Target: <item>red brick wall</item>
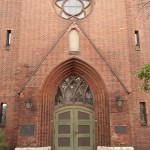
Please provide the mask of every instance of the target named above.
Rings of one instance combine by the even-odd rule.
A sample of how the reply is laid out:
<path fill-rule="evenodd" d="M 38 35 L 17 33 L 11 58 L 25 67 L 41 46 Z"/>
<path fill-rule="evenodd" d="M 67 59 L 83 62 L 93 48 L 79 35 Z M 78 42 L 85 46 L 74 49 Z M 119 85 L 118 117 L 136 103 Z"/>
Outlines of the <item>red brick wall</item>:
<path fill-rule="evenodd" d="M 130 113 L 131 129 L 132 133 L 133 145 L 135 145 L 136 149 L 141 150 L 148 150 L 150 147 L 149 141 L 150 139 L 149 133 L 150 131 L 149 125 L 150 121 L 149 114 L 149 99 L 150 101 L 149 95 L 150 93 L 146 93 L 139 90 L 139 85 L 141 85 L 141 82 L 135 77 L 135 73 L 137 69 L 141 67 L 144 63 L 150 62 L 150 55 L 149 51 L 150 45 L 150 34 L 149 36 L 150 30 L 149 28 L 150 24 L 149 17 L 148 17 L 150 13 L 150 6 L 149 4 L 144 7 L 143 7 L 145 3 L 140 3 L 143 1 L 136 0 L 134 1 L 130 1 L 129 6 L 128 16 L 129 32 L 132 33 L 130 32 L 134 33 L 136 29 L 137 30 L 139 31 L 140 39 L 140 51 L 136 51 L 135 48 L 135 44 L 133 34 L 129 36 L 130 56 L 131 67 L 132 83 L 132 93 L 130 96 L 131 101 L 129 107 Z M 140 125 L 140 108 L 139 103 L 142 102 L 146 102 L 147 124 L 145 127 Z"/>
<path fill-rule="evenodd" d="M 142 150 L 147 150 L 143 147 L 150 147 L 149 143 L 150 137 L 150 131 L 149 126 L 144 127 L 140 125 L 139 106 L 139 102 L 146 102 L 148 126 L 149 124 L 149 93 L 144 93 L 138 89 L 139 81 L 135 76 L 135 71 L 142 65 L 150 60 L 150 52 L 149 54 L 150 40 L 149 19 L 146 19 L 149 10 L 147 7 L 138 14 L 140 8 L 138 0 L 114 0 L 96 1 L 92 13 L 86 18 L 70 26 L 70 21 L 60 18 L 55 12 L 52 1 L 40 0 L 33 1 L 27 0 L 23 1 L 19 0 L 15 1 L 11 0 L 7 2 L 0 1 L 0 37 L 0 69 L 0 102 L 6 102 L 8 105 L 6 126 L 1 128 L 5 133 L 7 142 L 12 149 L 16 146 L 25 146 L 29 140 L 31 146 L 41 146 L 52 145 L 52 133 L 50 128 L 44 127 L 41 129 L 42 122 L 41 121 L 43 111 L 47 115 L 42 109 L 44 109 L 43 87 L 46 85 L 47 78 L 53 75 L 54 70 L 64 62 L 71 58 L 75 58 L 84 62 L 93 68 L 99 75 L 99 79 L 101 78 L 107 99 L 107 103 L 104 107 L 103 113 L 109 111 L 109 130 L 106 128 L 107 132 L 110 130 L 110 134 L 107 135 L 107 142 L 102 142 L 97 129 L 96 135 L 97 145 L 109 145 L 109 140 L 111 146 L 125 145 L 130 146 L 134 146 Z M 70 55 L 68 45 L 68 36 L 69 32 L 72 28 L 76 28 L 80 36 L 80 51 L 78 55 Z M 31 137 L 20 136 L 20 126 L 35 124 L 35 135 Z M 141 52 L 135 50 L 134 33 L 135 30 L 139 30 Z M 6 49 L 6 31 L 11 29 L 12 33 L 11 46 L 8 52 Z M 114 128 L 117 125 L 127 125 L 127 133 L 123 134 L 116 134 Z M 118 113 L 115 100 L 118 95 L 123 98 L 123 104 L 122 111 Z M 31 96 L 33 103 L 33 110 L 29 111 L 25 109 L 25 100 Z M 55 92 L 60 81 L 53 78 L 55 81 L 51 91 Z M 40 66 L 25 87 L 25 83 L 37 66 Z M 106 62 L 99 55 L 94 47 L 93 43 L 105 58 Z M 58 42 L 52 51 L 44 58 L 46 54 L 56 42 Z M 93 89 L 95 89 L 89 78 L 85 76 Z M 127 93 L 125 88 L 121 84 L 122 82 L 131 93 Z M 100 109 L 96 109 L 96 118 L 100 113 Z M 63 32 L 65 32 L 59 42 L 58 39 Z M 116 72 L 117 76 L 110 69 L 111 66 Z M 52 116 L 53 111 L 50 111 L 49 120 Z M 67 72 L 62 75 L 61 79 L 68 74 Z M 40 129 L 42 130 L 44 137 L 40 135 L 41 133 Z M 16 95 L 19 90 L 20 96 Z M 48 108 L 54 109 L 53 105 Z M 52 99 L 46 103 L 49 104 Z M 116 78 L 119 77 L 121 82 Z M 97 79 L 92 80 L 94 83 Z M 43 64 L 39 65 L 40 61 Z M 110 65 L 108 67 L 107 61 Z"/>
<path fill-rule="evenodd" d="M 9 147 L 14 147 L 16 144 L 16 132 L 18 120 L 17 113 L 17 105 L 15 101 L 16 94 L 17 88 L 18 90 L 17 81 L 18 76 L 17 78 L 18 57 L 19 33 L 20 15 L 21 1 L 19 0 L 14 1 L 1 1 L 0 4 L 0 55 L 0 102 L 2 103 L 6 103 L 8 104 L 6 118 L 6 126 L 0 128 L 5 132 L 5 136 L 7 143 L 11 146 Z M 7 30 L 11 30 L 12 34 L 11 45 L 11 47 L 9 51 L 7 51 L 6 46 L 6 36 Z"/>

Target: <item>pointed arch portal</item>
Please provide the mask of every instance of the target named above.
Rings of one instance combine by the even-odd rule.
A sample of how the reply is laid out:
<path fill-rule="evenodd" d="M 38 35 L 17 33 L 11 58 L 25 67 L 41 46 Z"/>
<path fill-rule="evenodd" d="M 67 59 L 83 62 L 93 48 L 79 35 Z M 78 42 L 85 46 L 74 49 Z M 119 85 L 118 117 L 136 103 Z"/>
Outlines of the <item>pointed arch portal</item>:
<path fill-rule="evenodd" d="M 56 140 L 56 134 L 57 127 L 55 130 L 56 123 L 56 119 L 60 113 L 57 112 L 64 112 L 64 108 L 72 108 L 68 110 L 71 114 L 75 114 L 75 118 L 79 109 L 86 113 L 90 111 L 89 115 L 94 116 L 91 124 L 90 125 L 94 126 L 93 138 L 95 142 L 94 146 L 95 145 L 104 145 L 108 146 L 110 141 L 109 137 L 109 125 L 108 104 L 107 91 L 104 83 L 102 79 L 99 74 L 95 70 L 95 69 L 85 62 L 76 58 L 72 58 L 68 60 L 63 62 L 59 65 L 53 69 L 47 77 L 42 87 L 41 92 L 41 101 L 39 127 L 38 139 L 41 146 L 47 146 L 51 145 L 55 146 L 54 137 Z M 56 105 L 56 102 L 60 102 L 55 100 L 60 89 L 60 87 L 68 77 L 72 77 L 71 83 L 67 83 L 67 88 L 71 90 L 71 86 L 76 84 L 79 87 L 73 91 L 72 96 L 74 102 L 61 105 Z M 92 99 L 89 106 L 86 102 L 86 91 L 93 95 L 90 95 Z M 85 91 L 81 89 L 82 84 L 78 84 L 75 81 L 79 80 L 76 78 L 80 78 L 81 83 L 85 82 L 87 87 Z M 83 94 L 81 98 L 82 103 L 76 103 L 77 93 Z M 68 92 L 66 89 L 64 93 Z M 74 142 L 73 145 L 77 145 Z M 56 150 L 59 150 L 57 146 Z M 94 149 L 88 149 L 90 150 L 95 150 Z M 74 125 L 76 126 L 76 122 Z M 70 127 L 71 129 L 74 127 Z M 81 145 L 83 144 L 81 141 Z"/>

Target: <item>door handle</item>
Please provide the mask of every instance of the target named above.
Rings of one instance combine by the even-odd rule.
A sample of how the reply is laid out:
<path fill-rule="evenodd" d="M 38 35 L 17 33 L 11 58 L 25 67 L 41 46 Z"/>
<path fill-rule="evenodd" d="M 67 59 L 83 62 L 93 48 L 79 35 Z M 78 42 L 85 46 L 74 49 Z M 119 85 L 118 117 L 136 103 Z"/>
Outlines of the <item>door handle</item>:
<path fill-rule="evenodd" d="M 75 134 L 78 134 L 78 132 L 79 131 L 75 130 Z"/>

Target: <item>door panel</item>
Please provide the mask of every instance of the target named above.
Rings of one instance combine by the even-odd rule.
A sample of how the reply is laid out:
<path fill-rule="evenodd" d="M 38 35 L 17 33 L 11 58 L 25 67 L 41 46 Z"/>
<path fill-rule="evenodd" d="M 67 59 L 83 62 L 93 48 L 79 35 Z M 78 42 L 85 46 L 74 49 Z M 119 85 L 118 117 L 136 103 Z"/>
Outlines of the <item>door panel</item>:
<path fill-rule="evenodd" d="M 94 150 L 94 122 L 93 111 L 89 109 L 77 106 L 73 107 L 68 106 L 67 108 L 65 107 L 64 109 L 62 108 L 58 110 L 55 112 L 54 125 L 54 146 L 55 150 Z"/>
<path fill-rule="evenodd" d="M 93 150 L 93 143 L 94 145 L 93 140 L 94 136 L 93 133 L 94 135 L 93 130 L 94 130 L 93 121 L 94 123 L 93 117 L 93 113 L 91 113 L 87 111 L 80 109 L 81 110 L 75 110 L 75 112 L 73 113 L 75 113 L 74 117 L 76 121 L 77 133 L 75 135 L 75 145 L 76 143 L 75 148 L 76 146 L 77 150 Z"/>
<path fill-rule="evenodd" d="M 71 111 L 64 111 L 60 113 L 56 113 L 54 124 L 55 130 L 54 142 L 55 144 L 55 149 L 60 150 L 73 150 L 73 142 L 71 137 L 73 136 L 73 128 L 72 126 L 73 122 L 72 113 Z"/>

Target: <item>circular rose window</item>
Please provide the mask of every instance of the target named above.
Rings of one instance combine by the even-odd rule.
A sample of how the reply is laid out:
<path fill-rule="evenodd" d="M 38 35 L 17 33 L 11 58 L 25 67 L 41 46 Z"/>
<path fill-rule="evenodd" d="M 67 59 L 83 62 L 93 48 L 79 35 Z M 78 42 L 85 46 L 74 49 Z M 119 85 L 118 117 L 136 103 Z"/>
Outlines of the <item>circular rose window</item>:
<path fill-rule="evenodd" d="M 91 11 L 91 1 L 89 0 L 56 0 L 55 3 L 55 7 L 58 14 L 62 17 L 66 19 L 73 19 L 73 18 L 77 19 L 81 19 L 87 16 Z"/>

